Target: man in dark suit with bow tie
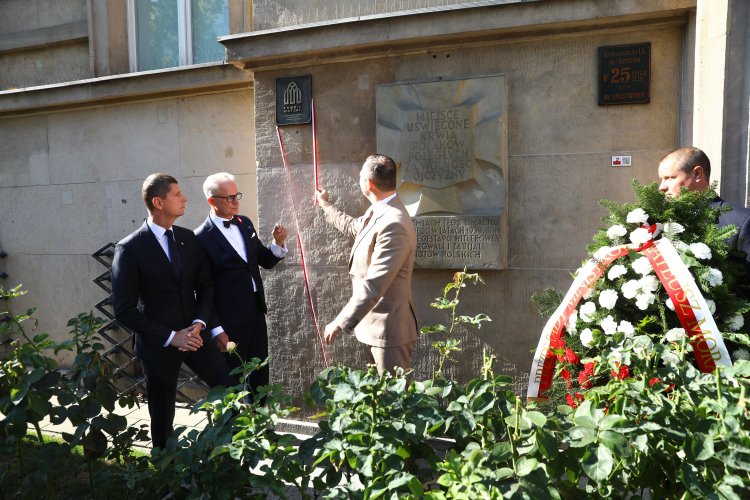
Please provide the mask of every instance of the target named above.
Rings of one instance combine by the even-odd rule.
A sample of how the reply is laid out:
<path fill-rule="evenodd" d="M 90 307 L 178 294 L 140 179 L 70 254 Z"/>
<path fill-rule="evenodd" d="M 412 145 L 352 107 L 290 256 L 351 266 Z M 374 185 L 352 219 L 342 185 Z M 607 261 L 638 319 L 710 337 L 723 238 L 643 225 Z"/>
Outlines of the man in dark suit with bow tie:
<path fill-rule="evenodd" d="M 235 352 L 227 355 L 227 360 L 231 368 L 239 366 L 241 362 L 256 358 L 264 360 L 268 357 L 268 340 L 266 318 L 267 308 L 259 266 L 269 269 L 273 268 L 287 253 L 284 242 L 288 235 L 287 229 L 277 223 L 272 234 L 274 241 L 269 248 L 264 247 L 249 217 L 238 215 L 240 195 L 233 175 L 226 173 L 218 173 L 208 177 L 203 186 L 204 193 L 210 206 L 210 212 L 205 222 L 195 230 L 196 238 L 210 264 L 211 277 L 214 284 L 214 314 L 209 324 L 216 343 L 225 352 L 228 341 L 236 343 Z M 245 382 L 247 389 L 255 394 L 257 387 L 269 384 L 269 366 L 267 365 L 251 373 Z"/>
<path fill-rule="evenodd" d="M 180 366 L 184 362 L 203 380 L 212 387 L 219 385 L 234 386 L 236 381 L 229 373 L 229 368 L 206 328 L 212 311 L 213 289 L 208 266 L 192 231 L 172 224 L 184 213 L 186 199 L 174 177 L 163 174 L 153 174 L 144 181 L 142 195 L 150 215 L 142 227 L 119 242 L 116 247 L 112 268 L 113 304 L 116 319 L 136 333 L 136 353 L 143 366 L 146 379 L 153 446 L 163 448 L 173 432 L 176 393 Z"/>

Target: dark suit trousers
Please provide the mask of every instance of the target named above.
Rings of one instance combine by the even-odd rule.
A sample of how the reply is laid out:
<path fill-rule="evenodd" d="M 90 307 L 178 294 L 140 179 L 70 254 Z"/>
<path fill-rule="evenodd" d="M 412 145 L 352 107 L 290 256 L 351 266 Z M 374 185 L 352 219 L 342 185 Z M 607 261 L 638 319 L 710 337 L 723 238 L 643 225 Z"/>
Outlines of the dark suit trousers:
<path fill-rule="evenodd" d="M 170 359 L 155 361 L 141 360 L 146 380 L 148 395 L 148 407 L 151 420 L 151 434 L 154 447 L 164 448 L 167 440 L 173 435 L 173 426 L 179 370 L 183 361 L 197 375 L 212 388 L 219 385 L 231 387 L 237 384 L 237 380 L 229 374 L 230 370 L 221 352 L 216 349 L 208 351 L 205 344 L 197 351 L 188 353 L 183 360 L 179 359 Z"/>
<path fill-rule="evenodd" d="M 268 340 L 266 318 L 262 312 L 257 311 L 256 320 L 251 322 L 224 328 L 229 340 L 237 344 L 237 353 L 224 353 L 231 369 L 239 367 L 242 362 L 246 362 L 253 358 L 258 358 L 262 361 L 268 357 Z M 246 389 L 255 394 L 258 387 L 268 385 L 270 380 L 270 367 L 266 365 L 258 370 L 251 372 L 246 381 Z"/>

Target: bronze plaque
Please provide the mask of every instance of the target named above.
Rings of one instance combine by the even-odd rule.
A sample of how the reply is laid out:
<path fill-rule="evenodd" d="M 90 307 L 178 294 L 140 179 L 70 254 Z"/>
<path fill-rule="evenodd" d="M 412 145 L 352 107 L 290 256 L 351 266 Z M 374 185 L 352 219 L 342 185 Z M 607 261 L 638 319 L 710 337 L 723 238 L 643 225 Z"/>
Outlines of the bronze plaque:
<path fill-rule="evenodd" d="M 311 75 L 303 75 L 290 77 L 276 78 L 275 84 L 276 98 L 276 124 L 281 125 L 304 124 L 310 123 L 312 111 L 311 104 Z"/>
<path fill-rule="evenodd" d="M 650 65 L 651 43 L 636 44 L 602 47 L 599 48 L 599 97 L 598 102 L 599 106 L 626 104 L 641 104 L 650 102 Z"/>

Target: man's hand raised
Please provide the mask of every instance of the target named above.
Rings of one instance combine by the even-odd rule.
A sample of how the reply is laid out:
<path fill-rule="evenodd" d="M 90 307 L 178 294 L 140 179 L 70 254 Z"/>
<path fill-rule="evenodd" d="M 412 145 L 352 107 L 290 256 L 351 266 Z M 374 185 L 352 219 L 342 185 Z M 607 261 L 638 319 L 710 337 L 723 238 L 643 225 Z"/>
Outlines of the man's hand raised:
<path fill-rule="evenodd" d="M 324 189 L 319 189 L 321 190 L 316 190 L 315 196 L 320 206 L 324 211 L 332 205 L 329 202 L 329 195 L 328 191 Z"/>
<path fill-rule="evenodd" d="M 285 240 L 288 236 L 288 230 L 284 226 L 280 224 L 276 224 L 272 233 L 274 239 L 274 243 L 279 247 L 283 247 Z"/>
<path fill-rule="evenodd" d="M 200 336 L 200 333 L 202 325 L 201 323 L 195 323 L 187 328 L 177 331 L 169 344 L 176 347 L 181 351 L 195 351 L 202 346 L 203 342 Z"/>

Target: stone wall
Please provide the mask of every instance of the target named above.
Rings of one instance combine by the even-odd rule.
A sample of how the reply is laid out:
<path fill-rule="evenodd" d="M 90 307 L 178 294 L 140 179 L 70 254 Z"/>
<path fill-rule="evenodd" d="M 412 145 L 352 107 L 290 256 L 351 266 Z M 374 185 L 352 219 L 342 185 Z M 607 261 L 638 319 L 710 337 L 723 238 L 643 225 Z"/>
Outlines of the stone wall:
<path fill-rule="evenodd" d="M 12 303 L 15 314 L 38 305 L 39 332 L 48 332 L 56 342 L 67 337 L 67 319 L 90 309 L 106 295 L 91 280 L 105 270 L 90 255 L 109 241 L 117 241 L 139 227 L 147 215 L 140 192 L 143 179 L 151 173 L 161 172 L 176 176 L 188 198 L 186 213 L 176 224 L 193 229 L 202 223 L 208 212 L 202 186 L 206 176 L 219 171 L 226 171 L 237 175 L 239 189 L 244 195 L 241 212 L 257 221 L 256 182 L 254 154 L 253 90 L 244 90 L 24 117 L 0 119 L 0 249 L 10 254 L 0 265 L 9 276 L 2 284 L 5 288 L 22 284 L 28 294 Z M 69 366 L 72 360 L 66 355 L 60 355 L 61 366 Z"/>
<path fill-rule="evenodd" d="M 462 350 L 457 357 L 459 363 L 447 372 L 463 382 L 478 375 L 483 348 L 498 357 L 500 370 L 514 377 L 516 392 L 525 391 L 532 347 L 536 346 L 544 321 L 528 298 L 548 285 L 564 291 L 572 281 L 569 273 L 579 267 L 604 210 L 596 204 L 601 197 L 620 202 L 631 200 L 630 180 L 635 178 L 646 184 L 657 180 L 656 167 L 662 156 L 679 145 L 683 28 L 676 26 L 543 37 L 478 46 L 255 73 L 255 124 L 261 234 L 269 231 L 279 221 L 293 228 L 289 190 L 274 129 L 274 77 L 311 73 L 317 118 L 321 186 L 332 192 L 332 201 L 354 216 L 362 215 L 368 204 L 358 189 L 358 172 L 364 158 L 376 150 L 375 121 L 375 86 L 388 83 L 434 81 L 504 74 L 507 82 L 508 152 L 508 269 L 482 272 L 487 284 L 467 287 L 462 293 L 461 314 L 487 313 L 493 321 L 477 330 L 458 329 Z M 284 126 L 283 135 L 293 181 L 321 329 L 335 317 L 351 295 L 351 288 L 346 265 L 351 243 L 325 222 L 320 210 L 312 206 L 313 187 L 311 126 Z M 269 300 L 269 327 L 272 355 L 272 379 L 297 396 L 303 393 L 323 364 L 304 289 L 297 244 L 292 243 L 288 257 L 275 270 L 263 273 Z M 597 107 L 597 47 L 640 42 L 652 42 L 651 104 Z M 413 286 L 421 326 L 448 322 L 445 314 L 428 306 L 452 277 L 453 270 L 415 270 Z M 330 361 L 364 368 L 363 351 L 354 337 L 339 338 L 329 352 Z M 430 376 L 438 356 L 431 344 L 436 338 L 421 337 L 413 359 L 417 380 Z M 632 155 L 632 167 L 611 167 L 611 154 Z"/>

